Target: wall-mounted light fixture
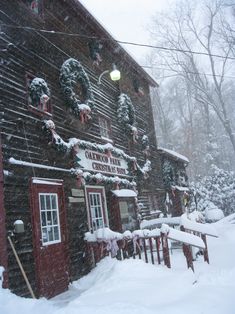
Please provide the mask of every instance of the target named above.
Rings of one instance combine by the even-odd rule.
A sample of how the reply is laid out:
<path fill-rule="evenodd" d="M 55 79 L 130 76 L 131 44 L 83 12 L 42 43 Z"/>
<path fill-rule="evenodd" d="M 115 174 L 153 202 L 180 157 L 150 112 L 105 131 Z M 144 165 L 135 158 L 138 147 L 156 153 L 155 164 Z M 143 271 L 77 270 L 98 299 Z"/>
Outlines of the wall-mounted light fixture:
<path fill-rule="evenodd" d="M 111 72 L 108 70 L 104 70 L 106 71 L 102 72 L 98 79 L 98 82 L 97 82 L 99 86 L 101 84 L 101 80 L 104 74 L 109 73 L 110 73 L 110 77 L 112 81 L 116 81 L 120 80 L 121 76 L 121 74 L 119 70 L 117 68 L 115 64 L 112 65 L 113 68 Z"/>
<path fill-rule="evenodd" d="M 24 233 L 25 229 L 24 231 L 24 222 L 21 220 L 16 220 L 14 223 L 14 233 L 19 234 Z"/>

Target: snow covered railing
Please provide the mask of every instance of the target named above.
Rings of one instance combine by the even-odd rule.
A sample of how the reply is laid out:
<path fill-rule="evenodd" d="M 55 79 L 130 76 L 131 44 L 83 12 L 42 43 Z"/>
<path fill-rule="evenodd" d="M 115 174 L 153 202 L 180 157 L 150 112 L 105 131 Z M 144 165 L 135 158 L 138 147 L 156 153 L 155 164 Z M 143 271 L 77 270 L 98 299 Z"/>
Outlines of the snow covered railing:
<path fill-rule="evenodd" d="M 140 225 L 141 229 L 153 227 L 159 226 L 164 223 L 170 225 L 180 225 L 181 217 L 161 217 L 163 218 L 158 218 L 147 220 L 143 220 Z"/>
<path fill-rule="evenodd" d="M 204 260 L 208 263 L 209 263 L 209 257 L 207 243 L 206 236 L 218 237 L 217 231 L 216 230 L 212 224 L 205 224 L 199 223 L 189 219 L 188 218 L 186 214 L 183 214 L 181 217 L 181 223 L 180 221 L 182 231 L 185 231 L 190 234 L 191 233 L 195 234 L 195 233 L 199 236 L 200 236 L 204 243 L 205 247 L 204 251 L 203 249 Z"/>
<path fill-rule="evenodd" d="M 131 256 L 135 259 L 137 255 L 141 259 L 143 253 L 147 264 L 150 256 L 153 265 L 156 261 L 161 264 L 160 252 L 162 252 L 162 257 L 165 265 L 170 268 L 171 267 L 169 250 L 168 239 L 181 242 L 183 246 L 183 251 L 187 261 L 187 265 L 193 269 L 192 256 L 190 245 L 196 247 L 205 251 L 206 247 L 202 239 L 198 236 L 174 229 L 163 223 L 161 229 L 157 228 L 150 230 L 144 229 L 132 231 L 126 231 L 123 233 L 115 232 L 107 228 L 103 228 L 96 230 L 94 233 L 88 232 L 84 235 L 93 259 L 94 265 L 110 252 L 112 257 L 119 256 L 119 260 Z M 156 259 L 153 253 L 157 254 Z"/>
<path fill-rule="evenodd" d="M 186 214 L 183 214 L 180 218 L 180 225 L 184 227 L 187 231 L 188 230 L 211 236 L 214 237 L 218 237 L 217 231 L 216 230 L 212 224 L 207 224 L 209 223 L 204 224 L 193 221 L 187 218 Z"/>
<path fill-rule="evenodd" d="M 201 249 L 205 249 L 205 245 L 202 239 L 199 237 L 192 234 L 188 233 L 175 229 L 172 228 L 165 224 L 163 224 L 161 228 L 162 233 L 167 234 L 167 237 L 168 239 L 184 243 L 184 244 L 189 245 L 200 248 Z"/>

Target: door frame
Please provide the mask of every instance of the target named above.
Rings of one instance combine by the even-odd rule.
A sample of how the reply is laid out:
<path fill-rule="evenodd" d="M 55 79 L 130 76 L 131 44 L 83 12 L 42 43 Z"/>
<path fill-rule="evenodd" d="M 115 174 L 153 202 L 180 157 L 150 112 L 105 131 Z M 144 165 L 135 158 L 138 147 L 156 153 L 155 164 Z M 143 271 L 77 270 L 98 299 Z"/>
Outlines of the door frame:
<path fill-rule="evenodd" d="M 106 224 L 108 228 L 109 226 L 109 219 L 108 214 L 106 197 L 105 190 L 104 186 L 86 185 L 85 188 L 85 193 L 86 205 L 88 220 L 88 225 L 90 232 L 93 228 L 92 227 L 92 221 L 90 205 L 89 201 L 88 196 L 89 191 L 86 190 L 90 189 L 95 191 L 94 192 L 97 190 L 101 190 L 101 195 L 103 207 L 102 209 L 104 216 L 104 224 Z"/>
<path fill-rule="evenodd" d="M 40 272 L 42 268 L 39 249 L 45 248 L 49 248 L 53 245 L 64 245 L 65 250 L 63 250 L 64 254 L 64 259 L 65 263 L 66 271 L 68 275 L 67 288 L 69 284 L 69 255 L 68 236 L 68 232 L 66 212 L 64 191 L 63 184 L 63 180 L 58 179 L 38 178 L 33 177 L 30 181 L 30 196 L 31 218 L 32 229 L 33 251 L 34 258 L 35 264 L 35 272 L 36 288 L 38 296 L 48 297 L 42 294 L 42 292 L 44 289 L 41 284 L 40 277 Z M 60 242 L 48 244 L 43 244 L 42 240 L 41 219 L 39 200 L 40 193 L 47 193 L 51 194 L 56 193 L 58 196 L 58 202 L 60 229 Z M 40 187 L 44 189 L 44 192 L 40 191 Z M 63 291 L 59 291 L 58 293 L 65 292 Z M 60 218 L 63 217 L 63 219 Z"/>
<path fill-rule="evenodd" d="M 8 288 L 8 261 L 7 244 L 7 240 L 6 221 L 6 215 L 4 203 L 4 183 L 3 162 L 2 150 L 1 137 L 1 129 L 0 131 L 0 265 L 4 267 L 3 277 L 2 286 L 4 288 Z"/>

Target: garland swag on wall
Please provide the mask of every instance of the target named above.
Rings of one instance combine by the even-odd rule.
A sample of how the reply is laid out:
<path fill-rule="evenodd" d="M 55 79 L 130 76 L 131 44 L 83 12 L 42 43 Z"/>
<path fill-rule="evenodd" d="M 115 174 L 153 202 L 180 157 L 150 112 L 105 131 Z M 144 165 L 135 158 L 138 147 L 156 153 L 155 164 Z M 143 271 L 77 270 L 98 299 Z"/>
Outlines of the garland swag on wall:
<path fill-rule="evenodd" d="M 126 131 L 133 137 L 133 141 L 135 144 L 138 138 L 138 132 L 136 127 L 134 126 L 136 122 L 135 111 L 135 109 L 129 96 L 123 93 L 119 95 L 118 100 L 118 106 L 117 113 L 118 119 L 124 128 L 125 133 Z"/>
<path fill-rule="evenodd" d="M 71 58 L 64 62 L 61 68 L 60 75 L 60 82 L 66 102 L 70 107 L 75 115 L 80 119 L 82 123 L 87 122 L 90 118 L 90 113 L 94 106 L 94 99 L 89 78 L 83 67 L 79 61 L 75 59 Z M 82 99 L 76 94 L 75 89 L 78 84 L 81 86 Z"/>
<path fill-rule="evenodd" d="M 76 138 L 72 138 L 68 140 L 68 142 L 64 141 L 61 136 L 57 134 L 55 125 L 52 120 L 44 120 L 42 128 L 46 134 L 49 140 L 49 144 L 54 146 L 57 150 L 64 153 L 68 153 L 73 150 L 77 153 L 79 150 L 79 148 L 93 150 L 102 153 L 109 154 L 111 153 L 118 158 L 122 158 L 127 161 L 129 166 L 137 176 L 142 176 L 147 179 L 151 170 L 151 161 L 146 158 L 145 164 L 141 167 L 137 162 L 136 158 L 128 155 L 122 150 L 113 146 L 113 145 L 109 143 L 105 144 L 98 144 Z"/>

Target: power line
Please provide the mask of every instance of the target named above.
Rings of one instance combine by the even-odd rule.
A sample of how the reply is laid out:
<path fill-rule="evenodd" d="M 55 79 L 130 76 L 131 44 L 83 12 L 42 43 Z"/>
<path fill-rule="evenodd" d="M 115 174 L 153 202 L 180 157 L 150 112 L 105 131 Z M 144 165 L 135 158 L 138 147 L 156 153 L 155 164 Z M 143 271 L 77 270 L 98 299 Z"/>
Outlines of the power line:
<path fill-rule="evenodd" d="M 141 65 L 142 68 L 157 69 L 165 71 L 168 71 L 180 73 L 185 73 L 199 75 L 212 76 L 212 77 L 214 76 L 219 77 L 230 78 L 234 79 L 235 77 L 235 76 L 231 76 L 215 74 L 215 75 L 209 73 L 205 73 L 189 71 L 172 70 L 168 68 L 155 67 L 153 64 L 153 66 L 149 65 L 151 66 L 145 65 Z M 173 74 L 175 75 L 164 76 L 167 77 L 176 76 L 179 74 Z"/>
<path fill-rule="evenodd" d="M 181 49 L 177 48 L 172 48 L 160 46 L 138 43 L 126 41 L 117 40 L 110 38 L 106 38 L 94 36 L 92 36 L 76 33 L 70 33 L 57 31 L 40 29 L 35 28 L 27 26 L 20 26 L 8 24 L 0 24 L 0 26 L 5 26 L 3 27 L 22 29 L 27 30 L 31 30 L 44 33 L 51 34 L 63 35 L 68 36 L 84 38 L 101 40 L 102 41 L 109 41 L 114 42 L 125 45 L 129 45 L 148 48 L 163 50 L 168 51 L 172 51 L 186 53 L 190 53 L 198 55 L 210 56 L 218 58 L 233 60 L 235 60 L 235 57 L 224 56 L 216 54 L 209 54 L 205 52 L 194 51 Z"/>

